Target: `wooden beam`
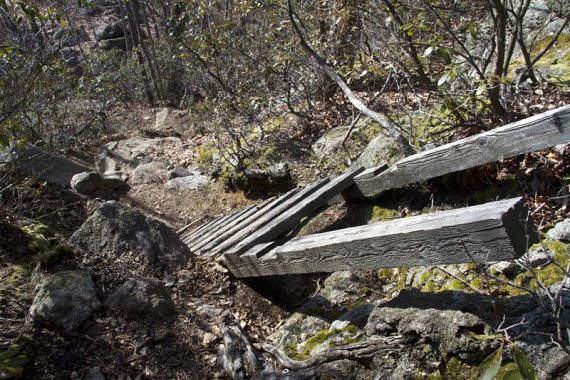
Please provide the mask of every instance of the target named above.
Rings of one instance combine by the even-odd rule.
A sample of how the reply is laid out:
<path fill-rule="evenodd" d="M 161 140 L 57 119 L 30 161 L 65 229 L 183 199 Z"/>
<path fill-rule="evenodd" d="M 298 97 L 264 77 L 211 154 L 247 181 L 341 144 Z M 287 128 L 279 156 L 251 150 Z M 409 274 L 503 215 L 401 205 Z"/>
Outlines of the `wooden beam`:
<path fill-rule="evenodd" d="M 192 239 L 199 234 L 206 230 L 210 226 L 221 218 L 223 217 L 221 216 L 214 218 L 204 223 L 197 228 L 191 231 L 187 231 L 183 233 L 180 235 L 180 239 L 184 242 L 188 241 Z"/>
<path fill-rule="evenodd" d="M 216 234 L 219 230 L 224 228 L 227 224 L 231 223 L 245 213 L 248 213 L 250 210 L 255 208 L 257 205 L 253 204 L 229 214 L 221 221 L 214 226 L 210 228 L 201 236 L 190 243 L 188 245 L 191 251 L 195 252 L 195 246 L 201 244 L 204 240 L 208 240 L 212 235 Z"/>
<path fill-rule="evenodd" d="M 527 219 L 528 211 L 523 198 L 516 198 L 476 206 L 412 217 L 295 238 L 290 241 L 266 252 L 267 245 L 256 246 L 243 255 L 244 259 L 230 264 L 227 268 L 237 277 L 245 277 L 350 270 L 367 270 L 385 267 L 422 266 L 467 263 L 484 263 L 518 258 L 526 251 L 528 246 L 539 239 Z"/>
<path fill-rule="evenodd" d="M 297 193 L 295 195 L 271 210 L 251 223 L 240 231 L 236 233 L 217 246 L 212 252 L 213 254 L 223 252 L 254 233 L 260 228 L 303 199 L 323 186 L 330 180 L 324 179 L 308 186 L 304 189 Z"/>
<path fill-rule="evenodd" d="M 269 203 L 275 200 L 275 197 L 271 197 L 257 204 L 250 206 L 243 210 L 238 214 L 231 220 L 229 220 L 217 229 L 211 233 L 205 236 L 201 239 L 195 242 L 190 248 L 194 252 L 199 254 L 199 250 L 203 247 L 208 244 L 233 226 L 239 223 L 252 214 L 256 213 L 259 209 L 264 207 Z"/>
<path fill-rule="evenodd" d="M 252 214 L 246 216 L 234 224 L 228 225 L 228 227 L 206 245 L 201 248 L 200 253 L 208 252 L 207 256 L 212 256 L 216 254 L 216 248 L 226 240 L 235 234 L 237 234 L 249 225 L 257 220 L 267 213 L 299 192 L 299 188 L 296 188 L 279 197 L 268 204 L 263 205 Z"/>
<path fill-rule="evenodd" d="M 189 246 L 195 241 L 219 226 L 221 224 L 231 217 L 232 213 L 227 215 L 223 215 L 214 220 L 212 223 L 210 223 L 204 228 L 200 231 L 184 240 L 182 241 L 185 243 Z"/>
<path fill-rule="evenodd" d="M 350 187 L 354 183 L 353 178 L 365 169 L 362 167 L 356 167 L 348 170 L 305 198 L 293 204 L 291 208 L 275 217 L 268 223 L 258 230 L 251 234 L 249 234 L 230 250 L 225 253 L 222 260 L 224 262 L 238 259 L 239 255 L 243 253 L 258 244 L 271 241 L 285 233 L 295 226 L 305 217 L 309 216 L 327 203 L 330 198 Z"/>
<path fill-rule="evenodd" d="M 474 167 L 533 151 L 545 149 L 556 145 L 570 142 L 570 105 L 568 105 L 476 135 L 426 151 L 410 156 L 398 162 L 378 175 L 370 178 L 369 172 L 355 178 L 356 185 L 365 197 L 374 197 L 380 195 L 383 191 L 400 187 L 423 180 Z"/>

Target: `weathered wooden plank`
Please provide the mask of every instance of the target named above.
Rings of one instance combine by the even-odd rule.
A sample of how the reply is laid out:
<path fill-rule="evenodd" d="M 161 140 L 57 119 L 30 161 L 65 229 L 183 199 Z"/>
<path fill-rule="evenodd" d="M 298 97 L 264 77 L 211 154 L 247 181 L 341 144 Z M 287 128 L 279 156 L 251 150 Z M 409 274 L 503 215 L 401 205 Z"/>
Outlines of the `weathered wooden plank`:
<path fill-rule="evenodd" d="M 201 249 L 216 239 L 230 229 L 243 221 L 243 220 L 256 213 L 268 204 L 274 201 L 277 197 L 271 197 L 251 207 L 249 207 L 238 214 L 232 219 L 227 221 L 225 224 L 215 231 L 199 241 L 190 247 L 193 252 L 200 254 Z"/>
<path fill-rule="evenodd" d="M 184 226 L 183 227 L 176 231 L 176 233 L 180 236 L 184 233 L 188 234 L 187 235 L 191 234 L 194 229 L 191 229 L 192 227 L 197 226 L 196 228 L 199 228 L 198 223 L 199 223 L 205 219 L 205 216 L 203 216 L 199 218 Z"/>
<path fill-rule="evenodd" d="M 192 231 L 188 231 L 180 235 L 180 239 L 185 242 L 190 240 L 192 239 L 199 234 L 202 233 L 214 223 L 216 222 L 224 216 L 220 216 L 215 218 L 214 218 L 201 225 L 196 229 Z"/>
<path fill-rule="evenodd" d="M 208 252 L 205 256 L 213 256 L 218 252 L 217 247 L 233 235 L 238 233 L 267 213 L 299 192 L 299 188 L 296 188 L 279 197 L 263 207 L 259 209 L 253 214 L 243 219 L 237 224 L 232 226 L 211 242 L 202 248 L 200 252 Z"/>
<path fill-rule="evenodd" d="M 326 204 L 330 198 L 341 192 L 349 187 L 354 183 L 353 178 L 365 169 L 361 167 L 356 167 L 348 170 L 299 202 L 295 204 L 289 209 L 276 217 L 254 233 L 249 235 L 230 250 L 224 254 L 224 258 L 235 259 L 241 254 L 258 244 L 268 242 L 278 237 L 288 231 L 300 222 L 302 218 L 307 217 Z"/>
<path fill-rule="evenodd" d="M 224 251 L 233 246 L 240 241 L 245 239 L 267 223 L 272 220 L 285 211 L 326 184 L 330 180 L 324 179 L 308 186 L 290 198 L 254 221 L 240 231 L 236 233 L 217 246 L 212 252 L 215 253 L 219 253 Z"/>
<path fill-rule="evenodd" d="M 476 206 L 400 219 L 363 226 L 295 238 L 259 257 L 259 253 L 265 251 L 263 246 L 254 248 L 245 254 L 246 260 L 230 263 L 227 268 L 237 277 L 244 277 L 317 272 L 332 272 L 342 270 L 364 270 L 385 267 L 422 266 L 478 262 L 490 262 L 517 258 L 524 253 L 529 245 L 537 241 L 538 237 L 527 220 L 528 211 L 523 198 L 515 198 Z"/>
<path fill-rule="evenodd" d="M 209 239 L 212 236 L 216 234 L 219 230 L 224 228 L 226 225 L 231 223 L 245 213 L 248 213 L 250 210 L 255 208 L 257 205 L 253 204 L 229 214 L 223 221 L 219 223 L 215 226 L 211 227 L 208 231 L 188 245 L 191 251 L 195 252 L 196 248 L 195 247 L 200 244 L 204 241 Z"/>
<path fill-rule="evenodd" d="M 355 183 L 365 197 L 376 197 L 386 190 L 400 187 L 423 180 L 470 168 L 533 151 L 544 149 L 560 144 L 570 142 L 570 105 L 562 107 L 528 118 L 467 138 L 407 157 L 393 165 L 387 170 L 372 178 L 365 175 L 355 177 Z"/>
<path fill-rule="evenodd" d="M 195 241 L 219 226 L 219 225 L 223 223 L 233 215 L 231 214 L 227 214 L 229 215 L 222 215 L 222 216 L 218 218 L 206 228 L 201 231 L 190 238 L 183 241 L 188 245 L 192 244 Z"/>

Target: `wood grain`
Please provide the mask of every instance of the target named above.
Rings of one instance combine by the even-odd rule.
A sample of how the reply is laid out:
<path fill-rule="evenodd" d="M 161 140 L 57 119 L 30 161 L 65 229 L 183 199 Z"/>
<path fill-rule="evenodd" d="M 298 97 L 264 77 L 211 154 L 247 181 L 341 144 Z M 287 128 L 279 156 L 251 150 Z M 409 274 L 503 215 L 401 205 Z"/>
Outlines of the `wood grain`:
<path fill-rule="evenodd" d="M 253 233 L 249 234 L 230 250 L 225 253 L 223 257 L 227 258 L 231 261 L 237 259 L 240 255 L 256 245 L 261 243 L 265 243 L 275 239 L 290 230 L 300 222 L 302 218 L 312 215 L 318 209 L 326 204 L 329 199 L 353 185 L 353 178 L 364 170 L 363 166 L 350 169 L 341 175 L 335 178 L 303 199 L 296 202 L 288 209 L 284 212 L 277 215 L 269 222 L 261 228 Z"/>
<path fill-rule="evenodd" d="M 385 267 L 422 266 L 479 262 L 489 262 L 514 259 L 522 255 L 529 245 L 537 241 L 537 235 L 527 221 L 528 212 L 523 198 L 515 198 L 476 206 L 412 217 L 296 238 L 282 245 L 272 249 L 261 257 L 257 257 L 256 251 L 264 252 L 264 247 L 253 247 L 252 254 L 246 253 L 246 260 L 232 263 L 228 268 L 236 277 L 245 277 L 318 272 L 332 272 L 342 270 L 365 270 Z"/>
<path fill-rule="evenodd" d="M 324 179 L 308 186 L 304 189 L 294 195 L 257 219 L 224 241 L 212 250 L 213 254 L 222 252 L 232 247 L 256 232 L 260 228 L 296 204 L 309 195 L 323 186 L 330 180 Z"/>
<path fill-rule="evenodd" d="M 502 127 L 410 156 L 398 162 L 378 175 L 370 178 L 368 171 L 362 175 L 355 178 L 356 185 L 365 197 L 376 197 L 386 190 L 397 188 L 423 180 L 497 161 L 533 151 L 545 149 L 556 145 L 570 142 L 570 106 L 565 106 L 535 116 L 518 121 Z"/>
<path fill-rule="evenodd" d="M 238 233 L 270 211 L 296 194 L 300 189 L 293 189 L 285 194 L 258 208 L 253 214 L 245 216 L 235 224 L 229 225 L 229 227 L 206 245 L 202 247 L 200 252 L 207 253 L 206 256 L 211 256 L 215 255 L 217 251 L 216 248 L 225 241 L 234 235 Z"/>

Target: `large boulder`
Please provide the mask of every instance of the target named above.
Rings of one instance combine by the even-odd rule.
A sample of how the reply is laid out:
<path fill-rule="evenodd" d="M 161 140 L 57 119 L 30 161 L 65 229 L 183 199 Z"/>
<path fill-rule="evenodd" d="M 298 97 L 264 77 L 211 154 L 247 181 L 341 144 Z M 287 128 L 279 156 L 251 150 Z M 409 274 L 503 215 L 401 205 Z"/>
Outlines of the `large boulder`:
<path fill-rule="evenodd" d="M 53 326 L 59 329 L 69 332 L 75 330 L 95 312 L 101 305 L 97 297 L 95 285 L 90 274 L 85 271 L 68 271 L 51 275 L 42 281 L 39 286 L 30 311 L 33 324 L 37 326 Z"/>
<path fill-rule="evenodd" d="M 69 244 L 84 251 L 114 257 L 130 254 L 135 255 L 135 259 L 145 265 L 176 267 L 185 265 L 192 256 L 188 247 L 181 241 L 173 230 L 160 221 L 146 216 L 129 206 L 113 201 L 109 201 L 102 204 L 68 240 Z"/>
<path fill-rule="evenodd" d="M 147 318 L 156 320 L 169 319 L 175 316 L 176 312 L 175 307 L 167 290 L 161 283 L 154 279 L 143 278 L 145 279 L 130 279 L 113 292 L 104 305 L 108 310 L 112 314 L 127 318 L 138 319 L 143 319 Z"/>
<path fill-rule="evenodd" d="M 16 168 L 36 178 L 40 178 L 56 185 L 67 187 L 71 185 L 71 180 L 74 175 L 84 172 L 88 172 L 89 168 L 73 160 L 58 156 L 52 154 L 34 146 L 32 146 L 21 150 L 8 158 Z"/>

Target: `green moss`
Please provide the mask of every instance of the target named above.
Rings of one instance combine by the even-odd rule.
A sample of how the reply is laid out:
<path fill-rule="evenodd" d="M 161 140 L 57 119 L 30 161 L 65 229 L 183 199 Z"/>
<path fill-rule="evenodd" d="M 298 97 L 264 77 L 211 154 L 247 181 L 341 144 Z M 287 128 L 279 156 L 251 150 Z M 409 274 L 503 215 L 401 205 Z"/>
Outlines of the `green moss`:
<path fill-rule="evenodd" d="M 45 236 L 49 236 L 49 231 L 48 227 L 42 224 L 33 224 L 26 226 L 22 227 L 22 231 L 26 234 L 30 242 L 30 246 L 34 252 L 39 253 L 43 252 L 49 249 L 50 245 L 50 240 Z"/>
<path fill-rule="evenodd" d="M 445 370 L 445 378 L 450 379 L 468 379 L 472 378 L 475 369 L 465 364 L 455 357 L 451 357 L 451 358 L 447 360 Z"/>
<path fill-rule="evenodd" d="M 209 144 L 204 144 L 199 146 L 198 150 L 198 154 L 196 160 L 197 164 L 203 167 L 207 167 L 211 165 L 212 165 L 213 161 L 214 154 L 216 150 L 213 145 Z"/>
<path fill-rule="evenodd" d="M 305 360 L 309 358 L 312 350 L 326 341 L 334 333 L 328 330 L 321 330 L 314 335 L 307 339 L 303 347 L 302 351 L 298 352 L 298 353 L 294 359 L 299 360 Z"/>
<path fill-rule="evenodd" d="M 464 290 L 466 287 L 465 283 L 457 279 L 454 279 L 450 281 L 441 288 L 442 292 L 444 290 Z"/>
<path fill-rule="evenodd" d="M 483 282 L 480 277 L 479 279 L 478 277 L 476 278 L 475 278 L 470 282 L 470 286 L 471 286 L 476 289 L 482 289 L 483 283 Z"/>
<path fill-rule="evenodd" d="M 372 215 L 371 222 L 383 221 L 392 219 L 398 215 L 398 211 L 389 209 L 383 208 L 379 206 L 374 206 L 372 210 Z"/>
<path fill-rule="evenodd" d="M 72 248 L 64 244 L 59 244 L 54 247 L 44 251 L 39 254 L 38 258 L 42 267 L 47 268 L 55 265 L 61 262 L 66 259 L 73 257 L 74 251 Z"/>
<path fill-rule="evenodd" d="M 421 290 L 424 292 L 435 292 L 436 290 L 436 285 L 433 279 L 429 279 L 422 288 Z"/>
<path fill-rule="evenodd" d="M 429 271 L 425 271 L 420 275 L 420 279 L 421 283 L 426 283 L 431 277 L 431 273 Z"/>
<path fill-rule="evenodd" d="M 5 348 L 0 349 L 0 379 L 6 379 L 19 377 L 22 375 L 25 366 L 30 360 L 25 351 L 27 347 L 31 342 L 31 340 L 28 336 L 22 335 L 13 341 Z"/>

